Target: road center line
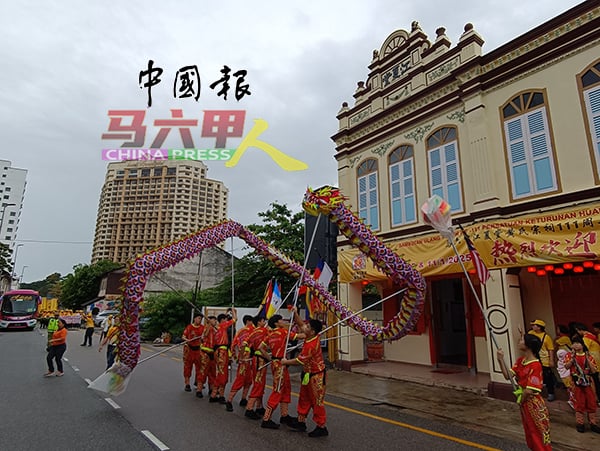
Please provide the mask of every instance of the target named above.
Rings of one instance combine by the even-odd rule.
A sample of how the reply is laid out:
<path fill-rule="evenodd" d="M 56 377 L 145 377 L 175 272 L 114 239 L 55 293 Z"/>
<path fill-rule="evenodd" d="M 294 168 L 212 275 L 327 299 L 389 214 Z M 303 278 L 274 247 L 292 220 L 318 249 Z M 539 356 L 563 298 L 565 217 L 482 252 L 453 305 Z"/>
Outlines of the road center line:
<path fill-rule="evenodd" d="M 153 434 L 148 430 L 142 430 L 141 433 L 149 440 L 161 451 L 165 451 L 170 449 L 169 447 L 160 440 Z"/>
<path fill-rule="evenodd" d="M 462 439 L 437 432 L 390 419 L 365 412 L 360 411 L 337 404 L 325 401 L 324 404 L 337 409 L 342 410 L 376 420 L 408 429 L 425 434 L 466 445 L 471 447 L 489 451 L 500 451 L 499 449 Z M 297 393 L 293 392 L 291 394 L 296 397 L 300 397 Z M 271 389 L 274 388 L 269 385 L 265 386 Z"/>
<path fill-rule="evenodd" d="M 115 409 L 120 409 L 120 407 L 115 401 L 110 398 L 104 398 L 106 402 L 110 405 Z"/>

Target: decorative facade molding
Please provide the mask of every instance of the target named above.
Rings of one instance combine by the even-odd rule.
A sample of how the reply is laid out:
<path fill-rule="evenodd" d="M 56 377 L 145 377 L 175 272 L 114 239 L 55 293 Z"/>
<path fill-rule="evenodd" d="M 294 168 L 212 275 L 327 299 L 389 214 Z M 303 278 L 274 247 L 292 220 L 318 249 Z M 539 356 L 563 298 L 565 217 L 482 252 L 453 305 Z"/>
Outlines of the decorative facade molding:
<path fill-rule="evenodd" d="M 417 143 L 422 140 L 425 134 L 428 131 L 433 127 L 434 123 L 435 122 L 431 122 L 431 123 L 426 125 L 420 126 L 416 128 L 412 131 L 411 132 L 404 135 L 405 139 L 414 139 L 416 143 Z"/>
<path fill-rule="evenodd" d="M 353 125 L 360 122 L 364 119 L 370 116 L 370 105 L 369 107 L 363 110 L 350 118 L 350 124 Z"/>
<path fill-rule="evenodd" d="M 382 157 L 393 144 L 395 140 L 391 140 L 378 146 L 371 150 L 371 152 L 378 155 Z"/>
<path fill-rule="evenodd" d="M 461 108 L 463 109 L 457 110 L 446 116 L 448 120 L 453 120 L 455 119 L 462 123 L 464 123 L 465 117 L 465 108 Z"/>
<path fill-rule="evenodd" d="M 353 168 L 357 161 L 358 161 L 363 157 L 360 155 L 357 156 L 349 158 L 349 164 L 350 168 Z"/>
<path fill-rule="evenodd" d="M 392 104 L 397 102 L 403 98 L 409 96 L 410 94 L 410 82 L 385 98 L 385 102 L 386 106 L 390 106 Z"/>
<path fill-rule="evenodd" d="M 483 66 L 476 67 L 464 74 L 467 80 L 478 76 L 489 71 L 497 68 L 509 62 L 513 59 L 528 53 L 529 51 L 537 48 L 541 45 L 549 43 L 562 35 L 582 26 L 595 19 L 600 15 L 600 6 L 554 29 L 539 37 L 524 44 L 518 48 L 514 49 L 510 52 L 505 54 Z"/>
<path fill-rule="evenodd" d="M 451 60 L 447 61 L 434 69 L 427 73 L 427 80 L 428 84 L 437 79 L 449 73 L 453 69 L 458 67 L 460 63 L 460 58 L 457 56 Z"/>

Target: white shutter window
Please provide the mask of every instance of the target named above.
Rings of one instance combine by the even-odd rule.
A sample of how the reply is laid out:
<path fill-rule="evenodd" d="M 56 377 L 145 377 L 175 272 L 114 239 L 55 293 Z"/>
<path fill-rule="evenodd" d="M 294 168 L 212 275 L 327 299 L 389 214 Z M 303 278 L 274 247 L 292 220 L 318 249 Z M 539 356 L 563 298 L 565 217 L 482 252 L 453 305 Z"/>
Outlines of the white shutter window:
<path fill-rule="evenodd" d="M 600 86 L 584 91 L 584 97 L 586 106 L 586 110 L 589 123 L 589 128 L 591 133 L 591 137 L 598 170 L 600 171 Z"/>
<path fill-rule="evenodd" d="M 512 119 L 505 121 L 505 133 L 507 144 L 513 198 L 518 198 L 556 190 L 557 183 L 550 137 L 545 106 L 526 113 Z"/>
<path fill-rule="evenodd" d="M 458 149 L 456 140 L 433 149 L 429 150 L 429 161 L 430 181 L 431 195 L 436 194 L 448 201 L 452 208 L 452 212 L 459 212 L 463 210 L 462 204 L 461 185 L 461 180 L 459 168 Z"/>
<path fill-rule="evenodd" d="M 392 226 L 397 226 L 416 221 L 415 207 L 416 209 L 413 169 L 413 158 L 408 158 L 390 166 L 390 193 L 392 221 Z"/>
<path fill-rule="evenodd" d="M 370 225 L 373 230 L 379 229 L 378 195 L 377 188 L 377 172 L 373 172 L 358 178 L 359 213 L 360 218 L 364 219 L 365 223 Z"/>

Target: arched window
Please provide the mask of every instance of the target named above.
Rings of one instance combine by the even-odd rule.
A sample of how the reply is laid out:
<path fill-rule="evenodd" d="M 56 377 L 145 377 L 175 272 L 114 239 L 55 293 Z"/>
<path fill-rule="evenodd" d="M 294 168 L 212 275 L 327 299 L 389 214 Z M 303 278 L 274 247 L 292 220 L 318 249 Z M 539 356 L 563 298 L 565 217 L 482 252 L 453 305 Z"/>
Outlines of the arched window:
<path fill-rule="evenodd" d="M 431 195 L 436 194 L 448 201 L 452 208 L 453 213 L 463 211 L 462 192 L 459 158 L 457 135 L 456 127 L 445 127 L 436 131 L 427 138 L 427 150 L 429 171 L 430 189 Z"/>
<path fill-rule="evenodd" d="M 370 225 L 373 230 L 379 230 L 379 216 L 378 193 L 378 172 L 377 161 L 374 159 L 367 159 L 358 166 L 357 171 L 358 198 L 359 212 L 359 216 L 364 219 L 365 223 Z"/>
<path fill-rule="evenodd" d="M 588 137 L 594 157 L 594 161 L 596 169 L 596 175 L 597 181 L 600 177 L 600 61 L 597 61 L 583 72 L 579 77 L 579 84 L 583 99 L 585 115 L 587 119 L 586 126 L 588 133 Z"/>
<path fill-rule="evenodd" d="M 504 105 L 501 109 L 504 123 L 504 130 L 513 199 L 521 198 L 557 190 L 558 186 L 554 162 L 554 158 L 547 115 L 545 97 L 543 91 L 531 91 L 522 93 L 515 97 Z"/>
<path fill-rule="evenodd" d="M 389 153 L 388 160 L 390 183 L 390 205 L 392 226 L 398 226 L 416 221 L 416 204 L 414 180 L 414 151 L 412 146 L 408 145 L 402 145 Z"/>

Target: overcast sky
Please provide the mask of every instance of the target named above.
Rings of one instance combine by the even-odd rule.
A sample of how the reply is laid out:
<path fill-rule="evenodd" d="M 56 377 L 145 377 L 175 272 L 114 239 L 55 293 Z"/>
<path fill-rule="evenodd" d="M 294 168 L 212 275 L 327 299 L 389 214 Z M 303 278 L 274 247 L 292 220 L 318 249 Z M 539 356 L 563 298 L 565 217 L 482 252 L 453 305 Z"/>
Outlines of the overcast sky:
<path fill-rule="evenodd" d="M 408 30 L 415 19 L 433 42 L 436 28 L 443 26 L 454 46 L 469 21 L 485 40 L 485 54 L 581 2 L 574 0 L 512 0 L 492 1 L 458 0 L 454 2 L 378 0 L 231 1 L 116 1 L 34 0 L 3 3 L 0 15 L 0 121 L 3 143 L 0 159 L 10 160 L 13 166 L 28 169 L 27 186 L 17 241 L 26 244 L 20 248 L 16 270 L 18 275 L 26 264 L 24 281 L 39 280 L 54 272 L 69 273 L 74 265 L 90 261 L 99 195 L 108 165 L 100 157 L 101 148 L 120 147 L 121 142 L 101 140 L 101 134 L 107 132 L 109 109 L 146 109 L 146 93 L 138 87 L 138 75 L 151 59 L 164 70 L 161 83 L 153 89 L 153 104 L 146 116 L 146 148 L 157 133 L 152 120 L 170 117 L 170 108 L 183 108 L 184 117 L 202 121 L 203 110 L 246 109 L 246 134 L 257 117 L 266 120 L 270 127 L 260 138 L 310 166 L 306 171 L 285 172 L 263 152 L 251 148 L 234 168 L 226 168 L 223 162 L 208 162 L 209 178 L 222 180 L 230 190 L 229 217 L 244 224 L 260 222 L 256 212 L 265 211 L 273 200 L 285 204 L 297 212 L 306 187 L 338 183 L 332 135 L 337 132 L 336 114 L 345 100 L 351 104 L 357 81 L 366 79 L 373 49 L 379 49 L 387 36 L 397 29 Z M 231 91 L 226 102 L 207 86 L 219 78 L 222 66 L 246 70 L 251 94 L 236 102 Z M 172 89 L 176 70 L 187 65 L 198 65 L 202 87 L 200 99 L 173 99 Z M 200 137 L 200 127 L 191 130 L 196 148 L 214 147 L 214 139 Z M 182 147 L 180 136 L 174 132 L 164 147 Z M 241 140 L 229 138 L 227 147 L 235 147 Z"/>

